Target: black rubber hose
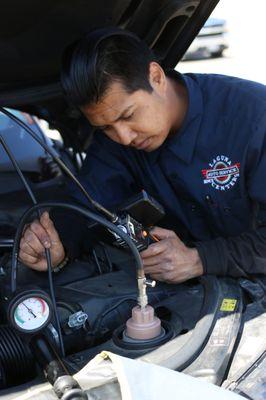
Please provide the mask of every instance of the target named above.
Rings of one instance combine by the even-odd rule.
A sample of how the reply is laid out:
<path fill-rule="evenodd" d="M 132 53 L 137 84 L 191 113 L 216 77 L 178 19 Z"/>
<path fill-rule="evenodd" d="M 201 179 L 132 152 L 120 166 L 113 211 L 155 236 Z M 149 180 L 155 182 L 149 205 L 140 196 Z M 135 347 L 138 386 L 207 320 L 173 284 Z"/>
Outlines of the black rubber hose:
<path fill-rule="evenodd" d="M 17 284 L 17 271 L 18 255 L 20 239 L 26 222 L 30 215 L 35 211 L 41 208 L 55 208 L 57 207 L 69 209 L 75 211 L 92 220 L 104 226 L 115 233 L 124 240 L 127 244 L 135 260 L 136 265 L 138 274 L 138 277 L 142 278 L 145 277 L 141 258 L 137 248 L 129 236 L 114 224 L 102 217 L 80 206 L 75 205 L 66 203 L 46 202 L 48 203 L 40 203 L 33 206 L 24 213 L 18 225 L 14 241 L 14 244 L 12 254 L 11 279 L 11 291 L 15 292 Z"/>
<path fill-rule="evenodd" d="M 1 134 L 0 137 L 0 142 L 2 145 L 9 158 L 13 165 L 15 170 L 19 176 L 23 184 L 33 203 L 33 204 L 37 204 L 37 201 L 30 187 L 21 170 L 14 156 L 11 152 L 5 141 L 2 136 Z"/>
<path fill-rule="evenodd" d="M 162 366 L 179 371 L 184 370 L 198 355 L 204 347 L 215 322 L 215 317 L 220 303 L 221 287 L 216 277 L 212 276 L 202 277 L 199 279 L 203 285 L 204 291 L 205 293 L 203 305 L 200 314 L 199 319 L 191 335 L 181 348 L 175 348 L 175 344 L 179 339 L 179 337 L 172 340 L 171 343 L 171 352 L 162 347 L 147 355 L 140 357 L 140 359 L 146 361 L 161 365 Z"/>
<path fill-rule="evenodd" d="M 209 335 L 213 327 L 215 322 L 215 318 L 220 302 L 220 298 L 221 290 L 220 285 L 216 277 L 201 277 L 200 280 L 203 285 L 204 291 L 205 293 L 204 300 L 200 315 L 191 337 L 190 338 L 179 354 L 178 360 L 176 364 L 176 370 L 181 371 L 185 369 L 199 354 L 202 350 L 206 343 L 209 338 Z"/>
<path fill-rule="evenodd" d="M 40 144 L 62 169 L 75 183 L 93 206 L 111 220 L 115 222 L 117 218 L 116 214 L 111 212 L 96 201 L 91 197 L 83 186 L 62 160 L 58 157 L 57 153 L 44 142 L 38 136 L 32 129 L 17 117 L 2 107 L 0 107 L 1 112 L 6 115 L 18 125 L 25 129 L 30 135 L 32 137 Z"/>
<path fill-rule="evenodd" d="M 50 250 L 46 248 L 45 250 L 46 260 L 47 258 L 48 275 L 50 294 L 54 310 L 54 314 L 58 333 L 61 352 L 61 354 L 64 358 L 65 353 L 62 335 L 56 304 L 54 290 L 52 272 L 52 266 L 51 259 Z M 32 201 L 34 205 L 37 205 L 37 201 L 35 196 L 29 185 L 20 168 L 15 158 L 2 136 L 0 134 L 0 142 L 2 145 L 12 163 L 24 186 Z M 40 220 L 41 217 L 41 213 L 39 209 L 37 209 L 37 213 Z"/>

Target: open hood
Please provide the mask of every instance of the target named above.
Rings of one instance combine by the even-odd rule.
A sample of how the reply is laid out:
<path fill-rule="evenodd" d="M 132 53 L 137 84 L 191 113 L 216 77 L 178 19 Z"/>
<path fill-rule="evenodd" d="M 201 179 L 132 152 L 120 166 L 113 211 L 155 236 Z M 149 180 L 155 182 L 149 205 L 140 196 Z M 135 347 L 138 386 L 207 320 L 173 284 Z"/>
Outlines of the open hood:
<path fill-rule="evenodd" d="M 117 26 L 133 32 L 148 43 L 165 67 L 175 67 L 209 16 L 219 0 L 76 0 L 31 0 L 25 1 L 11 0 L 1 2 L 0 51 L 0 105 L 20 109 L 49 120 L 56 127 L 65 125 L 67 108 L 63 99 L 59 81 L 60 61 L 63 52 L 66 46 L 87 32 L 100 27 Z"/>
<path fill-rule="evenodd" d="M 67 0 L 61 1 L 47 0 L 43 1 L 37 0 L 20 1 L 12 0 L 8 2 L 1 2 L 0 51 L 0 97 L 1 105 L 10 106 L 19 106 L 50 98 L 56 96 L 60 93 L 59 79 L 60 59 L 63 51 L 66 46 L 87 32 L 100 27 L 117 26 L 130 30 L 146 41 L 153 49 L 166 67 L 174 67 L 180 59 L 218 2 L 218 0 L 100 0 L 96 2 L 88 0 Z"/>

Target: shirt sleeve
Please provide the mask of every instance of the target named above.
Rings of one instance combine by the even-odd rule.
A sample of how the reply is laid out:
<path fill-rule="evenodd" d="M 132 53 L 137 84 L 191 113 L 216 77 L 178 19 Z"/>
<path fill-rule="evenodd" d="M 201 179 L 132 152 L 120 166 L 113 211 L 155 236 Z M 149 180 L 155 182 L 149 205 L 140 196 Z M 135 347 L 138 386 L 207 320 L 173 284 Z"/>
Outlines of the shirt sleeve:
<path fill-rule="evenodd" d="M 254 133 L 251 139 L 247 156 L 246 173 L 246 181 L 248 194 L 252 201 L 254 208 L 254 229 L 243 233 L 239 236 L 227 238 L 217 238 L 209 241 L 195 243 L 203 264 L 204 273 L 225 276 L 239 277 L 251 274 L 266 274 L 266 189 L 265 185 L 266 181 L 266 110 L 260 119 L 254 126 Z"/>
<path fill-rule="evenodd" d="M 251 274 L 266 274 L 266 227 L 260 227 L 257 230 L 246 232 L 239 236 L 226 239 L 222 238 L 218 238 L 210 241 L 202 242 L 198 242 L 196 246 L 203 264 L 204 274 L 212 274 L 221 276 L 246 277 Z"/>

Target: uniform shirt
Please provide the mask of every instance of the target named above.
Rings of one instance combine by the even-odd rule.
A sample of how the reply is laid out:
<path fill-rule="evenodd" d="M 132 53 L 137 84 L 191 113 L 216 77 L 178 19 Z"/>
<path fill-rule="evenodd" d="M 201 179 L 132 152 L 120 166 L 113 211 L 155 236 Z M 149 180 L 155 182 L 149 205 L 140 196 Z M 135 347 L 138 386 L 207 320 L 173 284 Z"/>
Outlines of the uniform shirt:
<path fill-rule="evenodd" d="M 174 230 L 181 239 L 188 243 L 192 241 L 199 251 L 205 273 L 221 275 L 244 276 L 249 273 L 266 273 L 266 267 L 266 90 L 266 86 L 257 83 L 227 76 L 204 74 L 181 74 L 171 71 L 168 76 L 172 79 L 178 79 L 187 88 L 189 101 L 188 110 L 181 128 L 164 142 L 160 148 L 150 153 L 114 143 L 101 132 L 95 133 L 93 142 L 88 150 L 86 159 L 80 177 L 81 181 L 92 197 L 106 207 L 113 209 L 124 200 L 144 189 L 164 206 L 168 217 L 160 225 Z M 88 202 L 77 192 L 74 197 L 80 202 Z"/>

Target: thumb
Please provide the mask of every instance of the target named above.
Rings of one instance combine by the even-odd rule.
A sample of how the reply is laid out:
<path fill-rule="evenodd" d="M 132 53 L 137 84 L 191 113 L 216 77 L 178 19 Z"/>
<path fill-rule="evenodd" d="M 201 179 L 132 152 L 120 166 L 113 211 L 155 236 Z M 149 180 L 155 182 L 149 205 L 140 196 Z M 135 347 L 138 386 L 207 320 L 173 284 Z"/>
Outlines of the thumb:
<path fill-rule="evenodd" d="M 163 228 L 158 227 L 154 227 L 150 230 L 150 234 L 156 238 L 160 240 L 166 239 L 172 237 L 177 237 L 174 231 L 165 229 Z"/>
<path fill-rule="evenodd" d="M 52 242 L 55 242 L 60 241 L 58 234 L 54 226 L 53 222 L 50 218 L 49 214 L 46 210 L 41 216 L 40 221 L 42 225 L 48 234 Z"/>

